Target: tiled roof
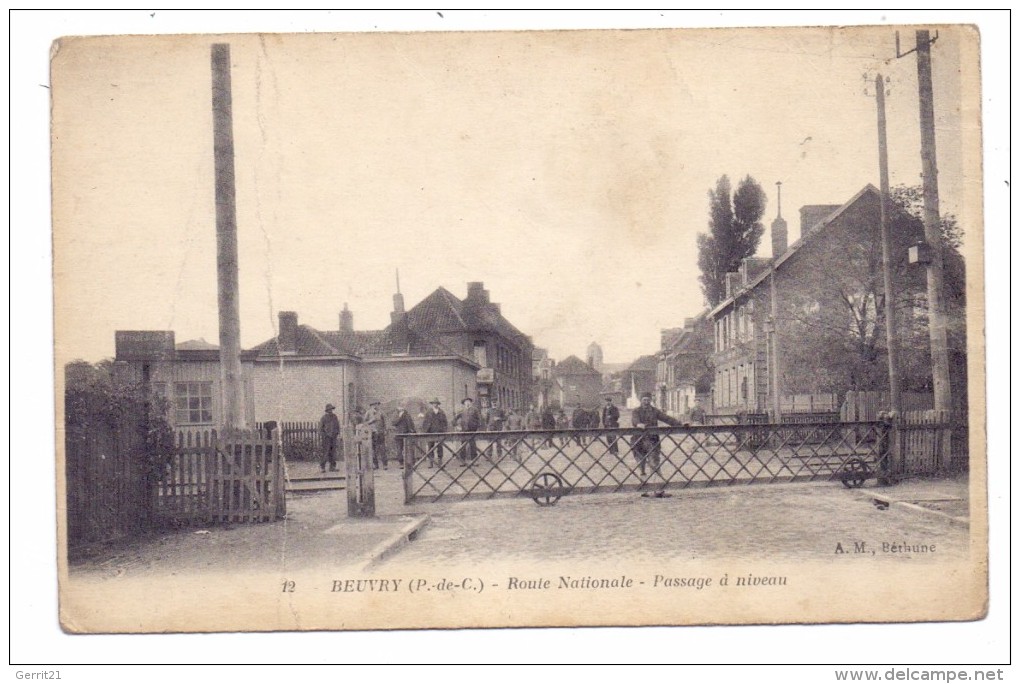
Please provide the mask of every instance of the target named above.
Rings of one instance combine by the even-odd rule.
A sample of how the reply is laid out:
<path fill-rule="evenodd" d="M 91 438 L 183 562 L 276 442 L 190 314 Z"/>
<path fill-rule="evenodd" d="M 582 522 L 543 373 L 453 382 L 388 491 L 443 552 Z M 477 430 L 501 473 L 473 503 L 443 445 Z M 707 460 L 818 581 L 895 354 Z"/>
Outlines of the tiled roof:
<path fill-rule="evenodd" d="M 737 293 L 721 301 L 707 314 L 712 317 L 732 304 L 744 291 L 751 290 L 761 283 L 774 271 L 781 265 L 796 254 L 805 244 L 809 244 L 825 231 L 832 222 L 863 198 L 870 195 L 871 199 L 877 199 L 881 202 L 881 195 L 879 190 L 869 183 L 845 203 L 811 227 L 781 255 L 774 257 L 771 264 L 765 268 Z"/>
<path fill-rule="evenodd" d="M 327 356 L 352 355 L 353 351 L 342 345 L 333 344 L 325 338 L 328 335 L 306 325 L 298 325 L 296 332 L 296 356 Z M 279 356 L 278 337 L 273 337 L 252 349 L 258 352 L 258 356 L 263 357 L 268 356 L 275 357 Z"/>
<path fill-rule="evenodd" d="M 510 340 L 519 340 L 526 337 L 498 313 L 498 306 L 478 307 L 467 305 L 443 287 L 439 287 L 407 312 L 406 319 L 409 330 L 406 344 L 399 345 L 392 329 L 392 325 L 383 330 L 346 332 L 336 331 L 321 332 L 304 324 L 297 327 L 295 356 L 357 356 L 366 358 L 405 355 L 420 357 L 456 356 L 474 365 L 473 360 L 455 351 L 441 342 L 436 336 L 441 333 L 481 330 L 493 331 Z M 260 357 L 275 357 L 279 355 L 278 340 L 274 337 L 253 348 Z"/>
<path fill-rule="evenodd" d="M 409 327 L 415 330 L 431 333 L 462 330 L 468 328 L 467 324 L 462 316 L 463 304 L 459 299 L 443 287 L 439 287 L 406 313 Z"/>
<path fill-rule="evenodd" d="M 407 314 L 409 326 L 413 329 L 430 333 L 439 333 L 480 330 L 496 332 L 511 341 L 527 337 L 500 314 L 496 305 L 482 306 L 473 306 L 458 298 L 443 287 L 439 287 L 423 300 L 409 310 Z"/>
<path fill-rule="evenodd" d="M 577 357 L 578 356 L 571 355 L 556 365 L 553 369 L 554 376 L 559 377 L 570 375 L 579 375 L 584 374 L 593 375 L 601 377 L 599 373 L 588 364 Z"/>
<path fill-rule="evenodd" d="M 343 348 L 352 349 L 357 356 L 369 358 L 374 357 L 387 357 L 395 355 L 405 355 L 419 357 L 460 356 L 441 342 L 414 330 L 409 330 L 407 344 L 399 346 L 391 326 L 379 331 L 335 332 L 325 333 L 326 337 Z"/>
<path fill-rule="evenodd" d="M 627 368 L 627 372 L 656 371 L 658 360 L 655 355 L 645 355 L 640 357 L 636 360 Z"/>
<path fill-rule="evenodd" d="M 203 337 L 198 339 L 183 341 L 175 345 L 175 349 L 179 351 L 210 350 L 217 350 L 220 348 L 215 344 L 209 343 Z"/>
<path fill-rule="evenodd" d="M 356 356 L 366 358 L 400 355 L 419 357 L 437 357 L 462 356 L 428 335 L 413 331 L 409 331 L 407 344 L 402 346 L 398 344 L 390 326 L 383 330 L 347 332 L 333 331 L 323 332 L 306 325 L 299 325 L 297 329 L 296 342 L 296 351 L 292 356 L 318 357 L 329 356 Z M 278 357 L 278 339 L 274 337 L 253 348 L 251 352 L 259 357 Z M 464 359 L 472 364 L 471 359 Z"/>

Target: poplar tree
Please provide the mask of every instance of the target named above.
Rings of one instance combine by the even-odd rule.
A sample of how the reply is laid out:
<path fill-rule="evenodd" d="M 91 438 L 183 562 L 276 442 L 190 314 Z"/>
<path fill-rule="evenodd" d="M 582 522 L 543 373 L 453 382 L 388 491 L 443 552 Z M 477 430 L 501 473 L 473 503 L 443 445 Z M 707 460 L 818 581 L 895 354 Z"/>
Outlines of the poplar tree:
<path fill-rule="evenodd" d="M 731 192 L 731 182 L 726 174 L 718 179 L 715 188 L 708 192 L 710 212 L 709 233 L 698 233 L 697 240 L 699 252 L 698 263 L 701 271 L 700 280 L 704 296 L 710 306 L 714 306 L 725 298 L 725 274 L 738 270 L 742 259 L 755 253 L 764 231 L 764 224 L 760 221 L 765 211 L 766 197 L 760 185 L 749 175 L 740 181 L 735 192 Z"/>

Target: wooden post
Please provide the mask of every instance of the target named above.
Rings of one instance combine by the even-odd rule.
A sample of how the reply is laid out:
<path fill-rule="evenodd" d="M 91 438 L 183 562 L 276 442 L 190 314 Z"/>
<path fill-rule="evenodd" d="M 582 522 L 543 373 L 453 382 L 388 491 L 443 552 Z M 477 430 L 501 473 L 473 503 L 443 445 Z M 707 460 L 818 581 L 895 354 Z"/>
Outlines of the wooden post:
<path fill-rule="evenodd" d="M 278 427 L 271 432 L 271 437 L 273 453 L 273 458 L 275 466 L 274 486 L 275 494 L 275 519 L 282 519 L 286 514 L 286 475 L 283 450 L 282 445 L 282 429 Z"/>
<path fill-rule="evenodd" d="M 770 304 L 772 323 L 772 363 L 773 419 L 776 424 L 782 423 L 781 390 L 780 347 L 780 338 L 778 317 L 779 313 L 778 296 L 776 282 L 776 267 L 773 266 L 770 276 Z"/>
<path fill-rule="evenodd" d="M 227 428 L 236 428 L 245 426 L 242 371 L 240 355 L 239 295 L 234 156 L 234 147 L 232 129 L 232 105 L 229 44 L 213 44 L 211 53 L 214 142 L 218 301 L 222 408 L 222 424 Z"/>
<path fill-rule="evenodd" d="M 359 517 L 375 517 L 374 474 L 372 463 L 372 432 L 365 425 L 359 425 L 356 429 L 344 428 L 343 437 L 343 444 L 348 500 L 348 517 Z"/>
<path fill-rule="evenodd" d="M 943 290 L 943 254 L 938 192 L 932 78 L 931 73 L 931 41 L 928 30 L 917 30 L 916 41 L 921 141 L 923 202 L 925 237 L 931 251 L 931 259 L 927 269 L 927 292 L 929 312 L 929 326 L 933 380 L 934 409 L 948 413 L 952 408 L 948 355 L 947 324 Z"/>
<path fill-rule="evenodd" d="M 892 263 L 894 259 L 892 252 L 889 221 L 889 184 L 885 97 L 885 81 L 880 73 L 875 80 L 877 108 L 880 176 L 880 228 L 882 244 L 882 257 L 885 327 L 886 331 L 888 376 L 890 392 L 890 410 L 899 416 L 902 412 L 898 354 L 898 337 L 895 304 L 896 293 L 892 276 Z"/>

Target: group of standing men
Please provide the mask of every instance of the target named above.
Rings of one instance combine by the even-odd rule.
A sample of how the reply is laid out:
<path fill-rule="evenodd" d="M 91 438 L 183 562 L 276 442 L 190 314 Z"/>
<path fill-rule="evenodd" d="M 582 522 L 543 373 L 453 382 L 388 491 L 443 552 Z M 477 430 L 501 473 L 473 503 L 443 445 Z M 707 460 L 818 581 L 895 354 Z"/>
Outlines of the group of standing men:
<path fill-rule="evenodd" d="M 356 425 L 364 424 L 370 429 L 373 448 L 373 466 L 377 469 L 381 460 L 384 469 L 388 469 L 388 460 L 385 442 L 386 418 L 380 407 L 381 403 L 377 401 L 371 403 L 368 411 L 363 415 L 357 410 L 351 415 L 351 422 Z M 341 428 L 339 419 L 335 413 L 336 407 L 331 403 L 326 403 L 325 411 L 319 422 L 319 430 L 322 441 L 322 447 L 320 459 L 320 472 L 326 472 L 327 463 L 330 471 L 337 471 L 337 454 L 339 447 Z M 414 432 L 413 423 L 405 410 L 400 408 L 393 426 L 399 429 L 410 424 L 410 432 Z"/>
<path fill-rule="evenodd" d="M 483 429 L 487 431 L 524 430 L 524 419 L 513 409 L 505 412 L 495 399 L 483 416 L 470 397 L 462 400 L 462 408 L 455 416 L 452 426 L 455 431 L 466 433 L 476 433 Z M 358 410 L 352 414 L 352 424 L 365 425 L 371 432 L 373 451 L 373 468 L 388 469 L 388 452 L 385 438 L 387 430 L 387 417 L 381 409 L 381 401 L 372 401 L 363 416 Z M 337 471 L 336 461 L 341 430 L 334 404 L 328 403 L 319 424 L 319 429 L 323 443 L 320 461 L 320 471 L 325 472 L 328 464 L 330 471 Z M 421 432 L 425 434 L 436 434 L 450 432 L 451 424 L 438 398 L 433 398 L 422 416 Z M 399 406 L 392 422 L 398 459 L 402 461 L 406 443 L 406 435 L 416 433 L 415 422 L 405 408 Z M 444 442 L 440 440 L 427 441 L 427 455 L 430 467 L 434 467 L 436 463 L 441 467 L 445 456 Z M 477 445 L 474 438 L 465 438 L 458 453 L 462 466 L 477 459 L 478 454 Z M 494 446 L 501 457 L 503 449 L 503 444 L 497 439 Z"/>
<path fill-rule="evenodd" d="M 491 432 L 530 429 L 555 430 L 569 427 L 565 414 L 561 409 L 558 417 L 548 405 L 538 414 L 533 410 L 524 418 L 513 409 L 505 412 L 494 399 L 484 416 L 471 398 L 465 398 L 452 423 L 454 431 L 466 433 L 456 454 L 464 467 L 478 459 L 478 446 L 472 434 L 484 430 Z M 388 469 L 388 454 L 385 440 L 387 421 L 378 401 L 373 401 L 364 416 L 355 413 L 351 422 L 365 425 L 370 429 L 373 448 L 373 467 L 378 469 L 380 461 L 384 470 Z M 336 460 L 340 430 L 340 424 L 333 404 L 327 404 L 319 426 L 323 442 L 320 470 L 324 472 L 328 463 L 331 471 L 337 471 Z M 574 410 L 574 428 L 598 428 L 619 429 L 620 411 L 607 396 L 600 413 L 583 409 Z M 655 427 L 661 422 L 675 427 L 681 423 L 652 405 L 650 392 L 641 396 L 641 405 L 632 412 L 632 425 L 642 429 Z M 633 453 L 639 464 L 642 475 L 646 474 L 646 461 L 654 472 L 658 469 L 660 461 L 659 435 L 652 433 L 639 435 L 632 443 Z M 425 434 L 449 433 L 451 424 L 438 398 L 434 398 L 422 417 L 421 432 Z M 416 433 L 415 422 L 403 407 L 399 407 L 393 422 L 397 455 L 402 464 L 408 435 Z M 444 465 L 444 439 L 427 440 L 427 456 L 430 468 Z M 619 455 L 619 437 L 610 435 L 607 439 L 609 453 Z M 503 440 L 495 439 L 490 446 L 499 458 L 503 457 L 504 447 Z M 516 457 L 518 442 L 514 441 L 506 448 Z M 552 436 L 546 436 L 545 445 L 552 447 Z"/>

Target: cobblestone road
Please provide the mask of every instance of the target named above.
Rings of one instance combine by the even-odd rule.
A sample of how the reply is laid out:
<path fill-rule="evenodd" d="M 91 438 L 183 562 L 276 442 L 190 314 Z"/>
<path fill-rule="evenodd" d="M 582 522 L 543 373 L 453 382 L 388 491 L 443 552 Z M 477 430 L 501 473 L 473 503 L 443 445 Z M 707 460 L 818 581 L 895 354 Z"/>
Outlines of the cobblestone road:
<path fill-rule="evenodd" d="M 432 521 L 413 542 L 378 567 L 386 572 L 406 568 L 433 569 L 509 560 L 610 562 L 643 559 L 691 561 L 704 559 L 751 558 L 781 562 L 832 561 L 839 543 L 851 556 L 855 543 L 864 542 L 876 559 L 901 560 L 909 556 L 915 562 L 939 562 L 966 557 L 970 538 L 967 529 L 940 519 L 874 502 L 834 482 L 745 486 L 673 491 L 670 498 L 642 497 L 639 493 L 566 496 L 553 507 L 539 507 L 529 499 L 517 499 L 417 505 L 412 508 L 430 513 Z M 882 544 L 934 546 L 935 552 L 882 551 Z M 386 481 L 384 489 L 394 486 Z"/>

